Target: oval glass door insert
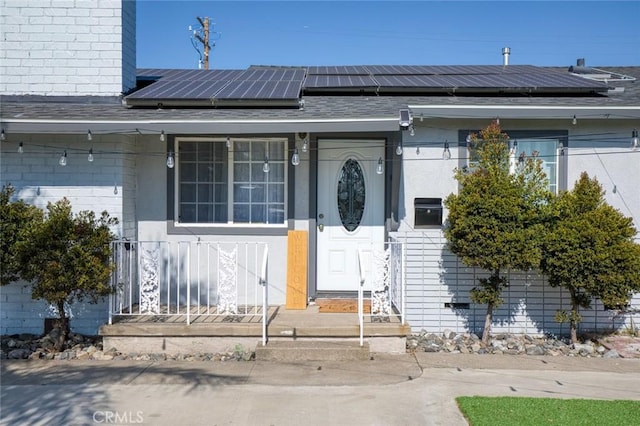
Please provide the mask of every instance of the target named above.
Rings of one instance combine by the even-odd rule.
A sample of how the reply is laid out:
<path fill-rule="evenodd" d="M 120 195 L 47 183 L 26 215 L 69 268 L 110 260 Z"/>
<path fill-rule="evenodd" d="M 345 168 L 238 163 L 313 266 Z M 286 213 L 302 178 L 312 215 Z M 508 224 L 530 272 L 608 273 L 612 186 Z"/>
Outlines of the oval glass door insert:
<path fill-rule="evenodd" d="M 350 159 L 346 161 L 341 170 L 337 190 L 337 205 L 341 221 L 346 230 L 351 232 L 357 229 L 362 219 L 365 206 L 365 184 L 363 171 L 359 163 L 355 159 Z"/>

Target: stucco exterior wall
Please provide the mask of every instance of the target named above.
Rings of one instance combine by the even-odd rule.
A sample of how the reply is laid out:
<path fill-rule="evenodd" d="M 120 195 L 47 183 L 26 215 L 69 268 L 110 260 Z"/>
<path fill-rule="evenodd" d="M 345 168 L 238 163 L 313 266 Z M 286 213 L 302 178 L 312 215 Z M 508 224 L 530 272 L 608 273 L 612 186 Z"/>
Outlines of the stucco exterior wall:
<path fill-rule="evenodd" d="M 269 248 L 268 276 L 269 284 L 269 304 L 284 304 L 286 297 L 286 279 L 287 235 L 274 236 L 264 235 L 259 227 L 255 227 L 251 235 L 223 235 L 215 233 L 215 227 L 199 227 L 179 228 L 175 231 L 169 231 L 167 196 L 167 184 L 166 147 L 155 137 L 139 137 L 138 155 L 137 196 L 136 209 L 138 213 L 138 225 L 137 240 L 142 241 L 167 241 L 175 243 L 182 241 L 188 241 L 215 242 L 223 244 L 232 243 L 267 243 Z M 286 234 L 286 228 L 282 228 L 283 234 Z"/>
<path fill-rule="evenodd" d="M 135 87 L 136 52 L 135 47 L 135 0 L 0 0 L 0 89 L 0 93 L 16 95 L 28 94 L 33 95 L 79 96 L 84 95 L 107 96 L 117 96 Z"/>

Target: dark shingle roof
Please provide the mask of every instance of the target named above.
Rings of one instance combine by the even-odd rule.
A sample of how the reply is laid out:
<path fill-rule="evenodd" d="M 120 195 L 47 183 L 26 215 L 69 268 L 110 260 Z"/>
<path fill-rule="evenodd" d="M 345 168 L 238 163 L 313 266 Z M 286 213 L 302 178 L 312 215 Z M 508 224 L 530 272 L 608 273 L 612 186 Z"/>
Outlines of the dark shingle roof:
<path fill-rule="evenodd" d="M 0 96 L 0 114 L 2 121 L 24 120 L 117 121 L 142 121 L 165 120 L 181 121 L 198 120 L 298 120 L 396 118 L 399 109 L 411 105 L 511 105 L 543 107 L 548 106 L 578 107 L 582 106 L 609 107 L 640 107 L 640 67 L 606 67 L 607 70 L 634 77 L 635 81 L 610 82 L 609 87 L 621 87 L 625 90 L 590 96 L 579 95 L 509 96 L 459 96 L 451 94 L 424 95 L 418 94 L 380 96 L 326 95 L 303 95 L 304 109 L 292 108 L 247 107 L 221 108 L 129 108 L 121 102 L 115 102 L 112 98 L 101 100 L 89 97 L 7 96 Z"/>

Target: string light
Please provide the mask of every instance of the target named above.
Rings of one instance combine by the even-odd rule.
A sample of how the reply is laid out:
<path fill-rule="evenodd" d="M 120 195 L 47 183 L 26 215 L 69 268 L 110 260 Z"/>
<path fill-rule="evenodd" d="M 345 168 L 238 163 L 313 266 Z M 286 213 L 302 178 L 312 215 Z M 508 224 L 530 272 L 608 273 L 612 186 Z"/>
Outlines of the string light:
<path fill-rule="evenodd" d="M 297 146 L 294 150 L 291 160 L 292 165 L 294 166 L 298 166 L 300 163 L 300 159 L 298 151 L 298 150 Z"/>
<path fill-rule="evenodd" d="M 419 155 L 420 153 L 420 148 L 418 145 L 416 148 L 416 155 Z"/>
<path fill-rule="evenodd" d="M 577 119 L 576 115 L 573 115 L 572 123 L 573 125 L 577 125 Z"/>
<path fill-rule="evenodd" d="M 64 167 L 65 166 L 67 165 L 67 151 L 65 150 L 63 154 L 61 156 L 59 160 L 59 165 Z"/>
<path fill-rule="evenodd" d="M 117 183 L 115 183 L 114 186 L 114 192 L 113 190 L 114 195 L 117 195 L 118 194 L 118 190 Z"/>
<path fill-rule="evenodd" d="M 557 137 L 558 141 L 562 140 L 569 141 L 580 144 L 589 143 L 604 143 L 613 144 L 624 149 L 636 151 L 640 150 L 640 136 L 637 129 L 633 129 L 631 138 L 622 134 L 613 132 L 601 133 L 588 133 L 577 135 L 569 136 L 565 133 L 559 133 L 555 136 L 535 136 L 531 138 L 544 142 Z M 29 144 L 29 148 L 25 151 L 23 141 L 23 151 L 24 155 L 39 155 L 43 154 L 55 156 L 60 147 L 52 145 Z M 101 155 L 105 154 L 108 156 L 135 155 L 141 156 L 150 155 L 156 156 L 161 155 L 166 155 L 167 151 L 161 152 L 129 152 L 117 150 L 101 151 Z M 554 155 L 566 156 L 569 155 L 573 156 L 596 155 L 592 153 L 586 153 L 570 152 L 559 144 Z M 443 143 L 420 139 L 412 143 L 416 150 L 420 149 L 420 155 L 422 155 L 421 146 L 426 145 Z M 405 158 L 405 161 L 417 160 L 418 161 L 435 161 L 440 160 L 442 156 L 437 156 L 431 157 L 427 155 L 424 157 L 417 157 Z M 63 151 L 67 153 L 67 158 L 63 161 L 68 163 L 68 153 L 70 149 L 74 152 L 80 153 L 84 152 L 86 156 L 88 152 L 78 148 L 76 148 L 69 148 Z M 510 145 L 512 155 L 517 153 L 518 141 L 512 139 Z M 398 155 L 403 155 L 403 144 L 401 139 L 397 144 L 395 151 Z M 19 153 L 20 147 L 18 142 L 12 150 L 15 153 Z M 473 133 L 469 132 L 465 139 L 473 141 Z M 623 151 L 614 151 L 606 154 L 621 154 Z M 543 155 L 544 158 L 551 158 L 551 155 Z M 7 133 L 5 133 L 6 139 L 10 139 Z M 175 152 L 173 156 L 175 166 Z M 550 142 L 556 142 L 555 138 Z M 299 153 L 301 147 L 297 147 Z M 165 139 L 167 135 L 165 132 Z"/>
<path fill-rule="evenodd" d="M 306 153 L 308 150 L 308 142 L 306 136 L 303 140 L 302 147 L 302 152 Z"/>
<path fill-rule="evenodd" d="M 88 162 L 93 162 L 94 160 L 93 152 L 92 148 L 90 148 L 87 159 Z"/>
<path fill-rule="evenodd" d="M 469 133 L 466 138 L 466 143 L 468 143 L 466 144 L 471 143 L 472 139 L 471 133 Z"/>
<path fill-rule="evenodd" d="M 415 136 L 415 129 L 413 125 L 411 125 L 410 130 L 410 135 L 411 137 Z"/>
<path fill-rule="evenodd" d="M 442 156 L 443 159 L 448 160 L 451 158 L 451 154 L 448 141 L 445 141 L 444 146 L 444 148 Z"/>
<path fill-rule="evenodd" d="M 1 141 L 5 141 L 6 139 L 5 131 L 3 127 L 0 131 L 0 139 Z"/>
<path fill-rule="evenodd" d="M 91 130 L 88 130 L 87 135 L 87 139 L 88 141 L 92 141 L 92 139 L 93 139 Z"/>
<path fill-rule="evenodd" d="M 383 161 L 381 157 L 379 157 L 376 169 L 376 173 L 379 175 L 382 175 L 384 171 L 384 166 Z"/>
<path fill-rule="evenodd" d="M 21 154 L 24 152 L 23 143 L 24 142 L 20 142 L 18 148 L 18 153 Z"/>
<path fill-rule="evenodd" d="M 269 173 L 270 169 L 268 157 L 265 157 L 264 163 L 263 166 L 263 172 L 265 173 Z"/>
<path fill-rule="evenodd" d="M 231 140 L 229 136 L 227 136 L 226 141 L 226 146 L 228 150 L 231 146 Z"/>
<path fill-rule="evenodd" d="M 173 169 L 175 165 L 175 162 L 173 150 L 170 150 L 167 155 L 167 157 L 166 164 L 169 169 Z"/>
<path fill-rule="evenodd" d="M 160 134 L 160 141 L 163 142 L 165 141 L 165 133 L 163 129 Z"/>

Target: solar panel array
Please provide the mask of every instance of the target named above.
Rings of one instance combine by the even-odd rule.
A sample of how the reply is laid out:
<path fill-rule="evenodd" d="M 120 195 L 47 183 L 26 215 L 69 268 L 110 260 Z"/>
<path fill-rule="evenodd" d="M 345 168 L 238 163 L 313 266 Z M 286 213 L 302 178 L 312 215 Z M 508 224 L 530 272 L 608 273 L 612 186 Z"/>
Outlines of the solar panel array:
<path fill-rule="evenodd" d="M 496 65 L 476 66 L 417 66 L 373 65 L 367 66 L 333 67 L 309 67 L 304 87 L 307 92 L 326 90 L 343 90 L 348 87 L 358 88 L 375 87 L 377 92 L 388 92 L 414 90 L 418 92 L 441 91 L 535 91 L 546 90 L 567 91 L 584 90 L 582 91 L 607 90 L 605 85 L 578 77 L 569 73 L 527 65 L 501 66 Z"/>
<path fill-rule="evenodd" d="M 303 93 L 314 94 L 337 92 L 359 93 L 364 92 L 386 93 L 475 92 L 532 92 L 575 93 L 600 92 L 608 90 L 605 83 L 585 79 L 570 73 L 557 70 L 526 65 L 436 66 L 367 65 L 363 66 L 323 66 L 301 67 L 253 66 L 245 70 L 209 70 L 145 69 L 138 70 L 138 79 L 155 81 L 125 98 L 130 105 L 140 105 L 167 102 L 218 104 L 241 102 L 255 102 L 269 104 L 277 103 L 296 106 Z"/>

